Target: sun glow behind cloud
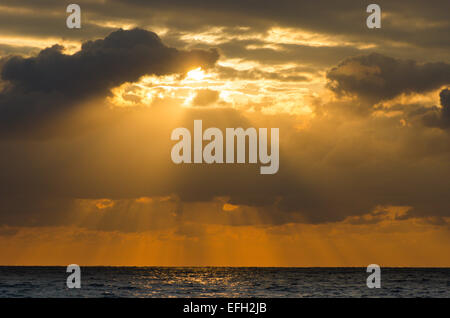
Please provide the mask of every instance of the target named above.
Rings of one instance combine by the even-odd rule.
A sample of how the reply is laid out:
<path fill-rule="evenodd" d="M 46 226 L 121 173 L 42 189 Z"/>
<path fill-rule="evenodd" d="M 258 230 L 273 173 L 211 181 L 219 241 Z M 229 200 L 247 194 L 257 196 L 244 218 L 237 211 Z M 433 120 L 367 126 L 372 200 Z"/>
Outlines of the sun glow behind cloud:
<path fill-rule="evenodd" d="M 218 92 L 219 99 L 212 103 L 207 107 L 226 107 L 244 110 L 255 111 L 256 107 L 267 114 L 285 113 L 306 115 L 312 113 L 311 100 L 314 96 L 313 89 L 324 81 L 319 77 L 313 78 L 309 81 L 300 83 L 276 78 L 266 78 L 258 74 L 248 73 L 260 68 L 261 71 L 275 73 L 284 71 L 288 72 L 295 67 L 291 64 L 271 66 L 267 68 L 263 66 L 250 63 L 245 63 L 238 60 L 225 60 L 218 63 L 218 67 L 207 71 L 199 67 L 188 71 L 184 77 L 180 75 L 159 76 L 145 76 L 135 83 L 125 83 L 112 90 L 113 96 L 107 99 L 112 106 L 123 107 L 149 107 L 156 101 L 168 100 L 177 101 L 184 107 L 198 106 L 194 103 L 199 92 L 206 89 Z M 247 73 L 233 78 L 223 77 L 221 67 Z M 302 74 L 293 74 L 297 76 Z"/>
<path fill-rule="evenodd" d="M 205 77 L 205 72 L 200 68 L 202 67 L 199 67 L 195 69 L 188 72 L 187 73 L 186 80 L 191 80 L 200 81 L 204 79 Z"/>

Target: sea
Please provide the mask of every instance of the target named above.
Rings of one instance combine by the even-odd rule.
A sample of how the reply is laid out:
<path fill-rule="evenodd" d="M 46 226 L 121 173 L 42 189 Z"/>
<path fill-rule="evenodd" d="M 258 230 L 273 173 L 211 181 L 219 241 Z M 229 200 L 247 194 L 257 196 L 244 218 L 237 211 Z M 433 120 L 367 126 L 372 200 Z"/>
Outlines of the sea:
<path fill-rule="evenodd" d="M 68 288 L 66 282 L 69 275 L 63 267 L 0 266 L 0 298 L 30 297 L 41 298 L 45 297 L 56 298 L 74 297 L 81 298 L 125 297 L 155 297 L 159 298 L 178 297 L 251 297 L 265 298 L 342 297 L 429 297 L 450 298 L 450 268 L 381 268 L 381 288 L 368 288 L 366 282 L 368 275 L 365 268 L 354 267 L 350 268 L 319 268 L 215 267 L 81 267 L 81 288 Z"/>

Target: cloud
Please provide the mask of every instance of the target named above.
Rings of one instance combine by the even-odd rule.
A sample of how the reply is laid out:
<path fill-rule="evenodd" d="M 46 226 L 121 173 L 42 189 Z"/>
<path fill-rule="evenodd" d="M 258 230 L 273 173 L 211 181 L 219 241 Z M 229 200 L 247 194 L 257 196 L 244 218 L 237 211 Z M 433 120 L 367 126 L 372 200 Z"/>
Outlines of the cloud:
<path fill-rule="evenodd" d="M 0 226 L 0 237 L 14 236 L 15 235 L 19 232 L 19 229 L 7 226 Z"/>
<path fill-rule="evenodd" d="M 207 106 L 217 101 L 219 97 L 219 92 L 214 90 L 208 89 L 200 89 L 196 91 L 196 95 L 192 102 L 193 105 L 198 106 Z"/>
<path fill-rule="evenodd" d="M 63 54 L 63 46 L 56 45 L 43 50 L 35 57 L 25 58 L 17 56 L 8 58 L 3 64 L 1 76 L 6 85 L 0 95 L 0 135 L 18 132 L 28 132 L 50 117 L 58 115 L 93 97 L 103 97 L 109 94 L 110 89 L 124 82 L 132 82 L 147 74 L 162 75 L 185 72 L 190 68 L 201 66 L 206 69 L 214 65 L 218 58 L 218 53 L 215 49 L 183 51 L 166 46 L 155 33 L 141 29 L 125 30 L 120 29 L 99 40 L 85 42 L 82 46 L 81 50 L 72 55 Z"/>
<path fill-rule="evenodd" d="M 435 0 L 433 7 L 421 1 L 402 0 L 394 1 L 380 0 L 378 3 L 384 12 L 382 32 L 372 32 L 364 25 L 367 14 L 365 10 L 370 1 L 355 4 L 353 0 L 313 2 L 289 0 L 284 0 L 279 3 L 267 3 L 263 6 L 256 6 L 251 1 L 245 3 L 235 0 L 210 2 L 204 0 L 188 1 L 179 1 L 105 0 L 101 2 L 94 0 L 78 0 L 83 12 L 83 26 L 81 32 L 75 32 L 64 27 L 65 7 L 55 1 L 35 2 L 28 0 L 3 0 L 0 15 L 0 34 L 11 37 L 20 37 L 25 40 L 31 38 L 45 41 L 51 38 L 78 41 L 104 36 L 113 30 L 113 26 L 150 28 L 155 27 L 164 31 L 160 36 L 174 47 L 194 46 L 203 39 L 195 36 L 220 28 L 225 31 L 212 39 L 208 35 L 203 43 L 208 47 L 217 45 L 216 39 L 221 42 L 226 55 L 239 55 L 239 51 L 244 51 L 254 60 L 259 59 L 274 63 L 296 61 L 318 63 L 329 66 L 349 55 L 360 54 L 358 48 L 374 49 L 387 55 L 404 56 L 415 59 L 426 57 L 431 60 L 450 60 L 448 33 L 449 23 L 446 13 L 450 8 L 448 0 Z M 269 30 L 274 27 L 309 33 L 314 41 L 324 37 L 340 44 L 336 47 L 323 46 L 319 47 L 309 46 L 308 39 L 301 36 L 298 39 L 307 45 L 283 45 L 283 39 L 279 39 L 281 51 L 261 48 L 256 50 L 246 49 L 248 42 L 235 40 L 239 37 L 253 41 L 264 38 Z M 183 40 L 187 34 L 198 40 Z M 265 41 L 257 41 L 263 46 Z M 411 22 L 415 27 L 411 29 Z"/>
<path fill-rule="evenodd" d="M 443 120 L 448 124 L 446 125 L 450 124 L 450 89 L 447 88 L 447 89 L 442 90 L 440 93 L 440 100 L 442 108 L 442 114 Z"/>
<path fill-rule="evenodd" d="M 205 0 L 185 1 L 179 0 L 169 1 L 155 0 L 150 3 L 144 0 L 113 0 L 112 5 L 126 5 L 125 12 L 129 14 L 133 9 L 150 14 L 162 11 L 168 13 L 164 22 L 173 27 L 185 30 L 198 30 L 202 27 L 208 29 L 211 25 L 236 26 L 250 26 L 263 32 L 272 25 L 294 27 L 313 31 L 317 33 L 324 33 L 357 41 L 363 41 L 379 43 L 399 42 L 424 47 L 448 46 L 449 42 L 445 41 L 448 30 L 448 18 L 445 13 L 450 9 L 449 1 L 443 0 L 436 0 L 434 6 L 428 6 L 420 1 L 414 1 L 400 0 L 395 2 L 383 0 L 378 2 L 384 12 L 391 13 L 383 17 L 383 32 L 370 32 L 365 25 L 366 14 L 365 9 L 372 2 L 366 1 L 355 4 L 353 0 L 312 2 L 308 1 L 284 0 L 277 2 L 266 2 L 264 6 L 255 5 L 252 1 L 244 2 L 236 0 L 210 2 Z M 184 14 L 183 19 L 175 20 L 179 15 L 178 11 Z M 417 21 L 415 28 L 411 28 L 412 21 Z M 115 9 L 110 8 L 108 14 Z M 177 11 L 169 10 L 176 7 Z"/>
<path fill-rule="evenodd" d="M 347 58 L 327 72 L 326 76 L 328 81 L 327 87 L 338 95 L 353 95 L 364 101 L 371 103 L 376 103 L 383 100 L 389 100 L 401 94 L 420 93 L 425 93 L 439 88 L 442 86 L 450 83 L 450 64 L 442 62 L 422 63 L 412 60 L 397 59 L 380 54 L 373 53 L 371 54 Z"/>
<path fill-rule="evenodd" d="M 297 130 L 298 117 L 285 115 L 265 115 L 243 112 L 234 109 L 205 107 L 188 108 L 165 105 L 136 110 L 110 110 L 118 116 L 112 121 L 73 139 L 34 141 L 0 141 L 0 166 L 5 168 L 0 170 L 0 224 L 15 226 L 74 224 L 91 221 L 87 226 L 108 230 L 134 231 L 152 229 L 156 222 L 221 222 L 234 225 L 337 222 L 348 217 L 367 214 L 378 206 L 411 206 L 409 216 L 448 216 L 450 209 L 446 194 L 449 179 L 450 135 L 421 127 L 405 128 L 392 118 L 346 118 L 342 120 L 317 116 L 306 129 Z M 171 142 L 169 137 L 172 130 L 177 127 L 192 128 L 194 119 L 202 119 L 204 128 L 217 127 L 223 130 L 227 127 L 280 127 L 280 172 L 269 177 L 259 174 L 257 165 L 174 165 L 170 159 Z M 177 200 L 166 201 L 150 211 L 141 203 L 135 203 L 135 198 L 143 197 L 172 196 Z M 75 203 L 77 199 L 91 200 L 90 209 L 82 209 Z M 224 216 L 223 202 L 240 207 Z M 216 202 L 217 197 L 227 197 L 226 201 Z"/>
<path fill-rule="evenodd" d="M 275 47 L 267 47 L 261 35 L 279 22 L 318 31 L 339 33 L 343 28 L 352 33 L 356 19 L 361 18 L 361 7 L 347 1 L 345 6 L 301 3 L 310 10 L 294 10 L 297 2 L 290 2 L 289 15 L 277 5 L 254 7 L 248 21 L 232 13 L 243 3 L 230 1 L 219 3 L 196 1 L 196 6 L 180 2 L 192 15 L 183 10 L 168 10 L 165 3 L 159 2 L 120 7 L 125 12 L 102 5 L 96 13 L 100 22 L 110 22 L 122 14 L 137 15 L 137 23 L 148 23 L 150 9 L 162 27 L 171 27 L 163 36 L 164 44 L 155 33 L 142 30 L 117 31 L 100 40 L 86 42 L 77 53 L 68 56 L 59 45 L 48 48 L 31 58 L 15 57 L 7 59 L 2 70 L 3 88 L 0 97 L 0 159 L 0 223 L 15 225 L 36 225 L 75 224 L 86 215 L 71 216 L 85 212 L 100 229 L 130 231 L 151 229 L 161 217 L 158 213 L 165 213 L 176 222 L 191 209 L 203 219 L 224 217 L 223 202 L 217 206 L 217 213 L 212 213 L 210 206 L 201 210 L 191 207 L 198 202 L 212 202 L 218 197 L 228 197 L 227 204 L 240 207 L 228 214 L 232 224 L 279 224 L 297 222 L 327 223 L 343 220 L 349 216 L 365 215 L 379 205 L 412 206 L 411 215 L 435 215 L 445 217 L 450 211 L 446 193 L 448 188 L 449 135 L 439 130 L 403 127 L 396 118 L 357 118 L 344 115 L 340 110 L 323 116 L 317 112 L 303 126 L 301 116 L 263 115 L 257 107 L 254 112 L 203 107 L 188 109 L 179 106 L 180 100 L 159 98 L 148 109 L 109 109 L 104 101 L 111 88 L 126 82 L 133 82 L 145 74 L 161 75 L 182 73 L 190 68 L 213 66 L 218 57 L 217 51 L 208 49 L 214 42 L 191 40 L 182 36 L 197 34 L 192 30 L 222 23 L 236 26 L 236 20 L 252 26 L 246 35 L 254 31 L 257 39 L 231 40 L 224 35 L 220 47 L 226 58 L 236 58 L 236 68 L 218 65 L 219 76 L 230 79 L 267 80 L 264 90 L 275 91 L 277 98 L 297 106 L 309 102 L 271 86 L 269 81 L 281 81 L 284 87 L 301 92 L 305 83 L 285 83 L 310 79 L 302 73 L 315 73 L 363 50 L 344 41 L 336 46 L 313 46 L 281 43 Z M 177 127 L 192 127 L 193 119 L 202 119 L 205 127 L 280 127 L 280 172 L 272 176 L 260 176 L 255 165 L 210 165 L 174 166 L 170 160 L 170 132 Z M 440 87 L 448 78 L 448 63 L 423 63 L 373 54 L 348 58 L 327 73 L 336 93 L 357 95 L 361 100 L 374 102 L 391 98 L 403 93 L 423 92 Z M 97 97 L 95 104 L 101 109 L 91 123 L 97 129 L 86 131 L 80 117 L 70 122 L 74 130 L 84 132 L 75 139 L 28 140 L 11 141 L 4 136 L 36 132 L 37 127 L 49 128 L 61 116 Z M 133 199 L 144 196 L 152 197 L 174 195 L 178 201 L 171 206 L 148 213 Z M 208 104 L 217 100 L 217 92 L 204 89 L 197 92 L 197 104 Z M 85 211 L 75 204 L 77 199 L 114 201 L 113 207 L 103 203 Z M 310 81 L 307 91 L 321 99 L 321 82 Z M 249 106 L 269 106 L 272 101 L 263 98 L 249 100 Z M 130 91 L 123 98 L 136 103 L 141 100 Z M 338 8 L 353 18 L 343 19 L 333 11 Z M 337 17 L 344 22 L 344 26 L 328 22 Z M 176 42 L 196 50 L 178 50 Z M 370 36 L 365 28 L 355 33 Z M 163 23 L 159 10 L 167 10 Z M 252 89 L 259 94 L 264 92 L 255 85 Z M 298 19 L 299 12 L 308 19 Z M 142 223 L 141 215 L 150 217 Z M 246 60 L 259 61 L 254 63 L 245 64 Z"/>
<path fill-rule="evenodd" d="M 425 113 L 421 117 L 425 125 L 431 127 L 436 127 L 444 129 L 450 128 L 450 89 L 446 88 L 441 91 L 439 95 L 440 99 L 441 108 L 435 107 L 428 108 Z"/>
<path fill-rule="evenodd" d="M 283 81 L 304 82 L 310 79 L 306 76 L 302 75 L 302 73 L 313 73 L 315 70 L 311 67 L 294 67 L 277 72 L 267 72 L 260 69 L 256 67 L 246 70 L 238 70 L 234 68 L 230 67 L 226 67 L 216 66 L 218 72 L 221 79 L 228 80 L 244 79 L 245 80 L 270 80 Z"/>
<path fill-rule="evenodd" d="M 15 46 L 3 44 L 0 44 L 0 57 L 3 56 L 7 56 L 13 54 L 34 55 L 38 54 L 40 50 L 36 48 L 31 46 Z"/>

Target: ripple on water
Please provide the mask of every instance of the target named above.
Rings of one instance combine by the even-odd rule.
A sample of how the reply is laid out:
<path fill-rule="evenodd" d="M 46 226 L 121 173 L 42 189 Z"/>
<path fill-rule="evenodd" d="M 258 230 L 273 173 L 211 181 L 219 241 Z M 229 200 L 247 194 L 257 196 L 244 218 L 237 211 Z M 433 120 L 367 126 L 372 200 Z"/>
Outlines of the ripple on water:
<path fill-rule="evenodd" d="M 450 297 L 450 269 L 386 269 L 382 274 L 382 288 L 370 290 L 366 287 L 366 268 L 339 268 L 335 269 L 321 268 L 165 268 L 126 268 L 90 267 L 82 268 L 82 288 L 78 290 L 68 290 L 65 284 L 66 275 L 64 267 L 41 268 L 37 267 L 29 268 L 0 267 L 0 297 L 120 297 L 140 296 L 145 297 L 262 297 L 423 297 L 431 296 Z"/>

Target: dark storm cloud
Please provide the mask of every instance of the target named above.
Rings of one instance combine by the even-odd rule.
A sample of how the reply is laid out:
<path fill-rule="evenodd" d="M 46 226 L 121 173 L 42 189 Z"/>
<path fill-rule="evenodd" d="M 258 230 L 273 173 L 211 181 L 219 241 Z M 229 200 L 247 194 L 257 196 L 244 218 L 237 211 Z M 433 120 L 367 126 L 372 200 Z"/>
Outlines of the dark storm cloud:
<path fill-rule="evenodd" d="M 450 89 L 447 88 L 441 91 L 439 95 L 440 97 L 440 102 L 441 108 L 436 107 L 428 108 L 425 113 L 421 117 L 423 121 L 426 126 L 434 127 L 438 127 L 444 129 L 450 128 Z"/>
<path fill-rule="evenodd" d="M 448 32 L 449 24 L 447 12 L 450 11 L 450 3 L 446 0 L 436 0 L 429 2 L 414 0 L 389 1 L 381 0 L 377 3 L 381 6 L 383 14 L 382 26 L 381 30 L 368 30 L 365 24 L 367 6 L 371 1 L 356 2 L 352 0 L 334 1 L 298 1 L 294 0 L 253 2 L 236 0 L 222 1 L 196 0 L 192 1 L 174 0 L 157 0 L 153 1 L 137 0 L 107 0 L 103 1 L 81 0 L 77 3 L 82 7 L 83 29 L 75 31 L 67 29 L 64 24 L 66 16 L 65 5 L 58 1 L 3 0 L 3 5 L 10 9 L 0 20 L 0 33 L 7 35 L 35 36 L 44 38 L 49 37 L 60 37 L 68 39 L 86 39 L 95 36 L 104 36 L 111 31 L 110 25 L 132 25 L 144 28 L 155 26 L 170 29 L 164 36 L 169 44 L 178 46 L 182 33 L 210 31 L 212 27 L 223 27 L 225 32 L 237 35 L 254 33 L 264 35 L 267 30 L 273 27 L 283 27 L 296 28 L 325 35 L 338 41 L 344 41 L 350 44 L 363 43 L 376 45 L 379 52 L 415 58 L 421 58 L 425 53 L 428 59 L 450 61 Z M 249 27 L 243 30 L 236 27 Z M 25 13 L 19 10 L 28 9 Z"/>
<path fill-rule="evenodd" d="M 134 29 L 129 31 L 121 30 L 115 31 L 103 39 L 85 42 L 80 51 L 72 55 L 67 55 L 62 52 L 62 47 L 58 45 L 43 50 L 35 57 L 25 58 L 17 56 L 8 58 L 3 64 L 1 72 L 2 80 L 6 82 L 6 86 L 0 94 L 0 134 L 10 134 L 16 131 L 22 131 L 39 125 L 41 121 L 58 114 L 91 97 L 108 95 L 110 89 L 124 82 L 132 82 L 147 74 L 161 75 L 175 73 L 182 73 L 195 66 L 202 66 L 206 68 L 213 66 L 218 58 L 218 53 L 214 50 L 196 50 L 184 51 L 165 46 L 155 33 L 139 29 Z"/>
<path fill-rule="evenodd" d="M 338 95 L 356 95 L 361 99 L 374 103 L 384 100 L 389 100 L 403 93 L 423 93 L 440 88 L 442 86 L 450 83 L 450 64 L 441 62 L 431 63 L 420 63 L 410 60 L 397 59 L 379 54 L 373 53 L 372 54 L 347 58 L 327 72 L 327 78 L 329 82 L 327 86 Z"/>
<path fill-rule="evenodd" d="M 28 38 L 34 37 L 39 39 L 40 38 L 44 40 L 48 38 L 61 38 L 68 40 L 80 41 L 91 38 L 99 37 L 103 37 L 112 32 L 114 28 L 99 25 L 83 20 L 82 27 L 82 32 L 79 30 L 70 29 L 66 27 L 66 7 L 61 3 L 48 13 L 44 8 L 40 7 L 35 10 L 31 9 L 27 14 L 5 11 L 0 11 L 0 25 L 1 35 L 11 37 L 20 36 Z M 40 14 L 35 14 L 37 9 Z"/>
<path fill-rule="evenodd" d="M 391 1 L 381 0 L 377 2 L 381 7 L 383 13 L 387 13 L 383 18 L 383 27 L 379 32 L 367 29 L 365 22 L 367 16 L 366 7 L 373 1 L 366 1 L 356 2 L 351 0 L 335 1 L 299 1 L 293 0 L 271 1 L 243 1 L 239 0 L 219 1 L 196 0 L 192 1 L 175 0 L 171 1 L 158 0 L 150 2 L 143 0 L 114 0 L 113 3 L 133 5 L 143 10 L 166 12 L 170 18 L 176 15 L 178 11 L 186 13 L 177 23 L 179 28 L 197 30 L 201 27 L 209 27 L 213 25 L 219 25 L 230 26 L 234 25 L 251 26 L 263 31 L 272 25 L 301 28 L 306 30 L 344 37 L 353 41 L 366 41 L 376 43 L 385 43 L 391 41 L 410 44 L 419 47 L 449 47 L 448 32 L 449 23 L 447 13 L 450 9 L 450 3 L 445 0 L 435 0 L 428 4 L 421 1 Z M 167 19 L 169 26 L 171 18 Z"/>
<path fill-rule="evenodd" d="M 442 90 L 440 94 L 440 100 L 442 108 L 442 116 L 443 120 L 447 123 L 448 126 L 450 123 L 450 89 L 444 89 L 446 90 Z"/>

